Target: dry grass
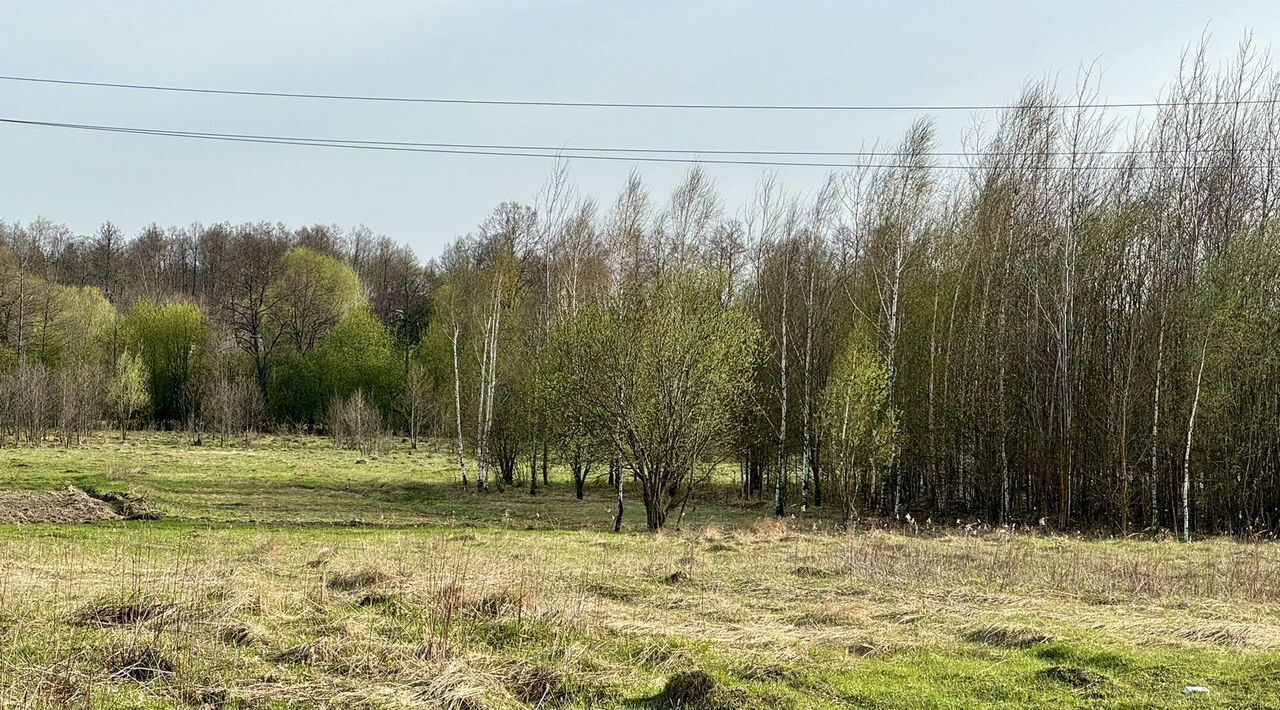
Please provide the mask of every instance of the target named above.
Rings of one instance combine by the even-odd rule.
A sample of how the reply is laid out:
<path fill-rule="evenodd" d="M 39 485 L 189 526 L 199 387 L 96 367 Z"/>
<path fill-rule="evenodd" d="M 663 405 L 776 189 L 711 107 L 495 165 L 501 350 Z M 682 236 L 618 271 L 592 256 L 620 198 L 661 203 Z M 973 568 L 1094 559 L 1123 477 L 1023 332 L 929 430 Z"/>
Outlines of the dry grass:
<path fill-rule="evenodd" d="M 1025 538 L 911 538 L 883 533 L 838 536 L 780 533 L 777 524 L 738 532 L 698 531 L 658 538 L 574 535 L 552 539 L 505 533 L 477 533 L 477 541 L 426 533 L 272 533 L 269 538 L 232 531 L 149 529 L 135 523 L 127 536 L 97 545 L 18 536 L 0 543 L 0 561 L 5 571 L 0 640 L 10 647 L 25 638 L 33 664 L 6 667 L 0 679 L 26 699 L 148 697 L 180 704 L 212 694 L 246 704 L 280 702 L 304 705 L 320 697 L 341 698 L 354 707 L 550 707 L 580 698 L 657 692 L 666 680 L 721 657 L 741 683 L 787 685 L 794 660 L 837 651 L 848 669 L 860 662 L 964 642 L 1002 650 L 1027 650 L 1065 639 L 1102 639 L 1119 645 L 1274 650 L 1280 635 L 1274 591 L 1250 599 L 1253 578 L 1276 570 L 1270 547 L 1217 541 L 1192 545 L 1124 545 Z M 1059 684 L 1100 685 L 1069 668 L 1052 674 Z M 1209 580 L 1204 561 L 1212 555 L 1217 573 L 1235 574 L 1236 586 Z M 707 544 L 732 543 L 741 549 L 712 555 L 699 550 Z M 1161 564 L 1136 565 L 1141 556 L 1160 558 Z"/>
<path fill-rule="evenodd" d="M 309 525 L 210 522 L 206 520 L 112 521 L 90 526 L 0 526 L 0 707 L 316 707 L 383 708 L 660 707 L 675 697 L 713 707 L 1009 706 L 1094 703 L 1154 707 L 1182 701 L 1181 686 L 1201 682 L 1215 689 L 1202 706 L 1280 706 L 1280 696 L 1263 681 L 1280 671 L 1280 549 L 1266 543 L 1208 540 L 1191 544 L 957 530 L 834 532 L 805 520 L 783 520 L 716 508 L 698 513 L 714 522 L 660 535 L 606 533 L 585 524 L 555 523 L 519 492 L 456 499 L 447 524 L 421 528 L 309 524 L 341 517 L 349 490 L 334 499 L 310 472 L 272 474 L 291 485 Z M 113 474 L 131 483 L 173 476 L 142 446 L 133 465 Z M 601 501 L 575 502 L 567 493 L 546 508 L 569 520 L 591 520 Z M 262 514 L 232 501 L 237 519 L 289 510 L 279 497 L 256 502 Z M 308 463 L 336 455 L 296 444 Z M 483 521 L 462 528 L 472 504 L 485 510 Z M 359 475 L 379 476 L 382 459 L 359 466 Z M 241 453 L 256 463 L 267 456 L 260 449 Z M 198 470 L 180 481 L 206 481 Z M 388 483 L 368 483 L 375 496 Z"/>

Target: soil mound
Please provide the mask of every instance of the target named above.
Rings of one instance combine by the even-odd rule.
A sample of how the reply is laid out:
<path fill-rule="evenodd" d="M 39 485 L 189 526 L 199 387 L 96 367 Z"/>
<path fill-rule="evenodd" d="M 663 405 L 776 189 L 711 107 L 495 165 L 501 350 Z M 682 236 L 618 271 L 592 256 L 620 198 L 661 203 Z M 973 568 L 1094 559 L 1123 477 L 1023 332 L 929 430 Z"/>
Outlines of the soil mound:
<path fill-rule="evenodd" d="M 108 503 L 94 498 L 77 488 L 69 486 L 65 492 L 43 491 L 0 491 L 0 523 L 82 523 L 121 518 L 120 514 Z"/>

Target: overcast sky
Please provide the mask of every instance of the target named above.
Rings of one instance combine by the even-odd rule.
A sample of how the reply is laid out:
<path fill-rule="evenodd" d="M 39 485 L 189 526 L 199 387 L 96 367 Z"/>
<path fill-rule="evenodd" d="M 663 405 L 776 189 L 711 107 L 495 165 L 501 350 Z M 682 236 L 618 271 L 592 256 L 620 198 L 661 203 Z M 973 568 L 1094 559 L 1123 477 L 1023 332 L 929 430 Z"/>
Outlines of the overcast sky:
<path fill-rule="evenodd" d="M 1011 102 L 1027 80 L 1048 77 L 1069 89 L 1081 67 L 1096 62 L 1102 72 L 1101 98 L 1114 101 L 1153 100 L 1175 75 L 1181 51 L 1208 32 L 1213 57 L 1226 60 L 1249 30 L 1264 50 L 1280 40 L 1280 14 L 1273 0 L 1235 1 L 891 2 L 561 1 L 246 2 L 39 2 L 0 0 L 0 75 L 257 90 L 501 99 L 642 102 L 859 104 L 1001 104 Z M 0 221 L 51 218 L 85 234 L 110 219 L 132 234 L 151 221 L 166 226 L 215 221 L 364 224 L 433 257 L 452 237 L 471 231 L 500 200 L 531 201 L 553 167 L 549 159 L 404 154 L 210 142 L 0 125 Z M 179 94 L 0 82 L 0 117 L 187 130 L 414 141 L 708 149 L 854 150 L 875 143 L 892 146 L 915 116 L 908 113 L 720 112 L 385 104 Z M 578 190 L 609 203 L 635 164 L 576 162 L 570 168 Z M 761 167 L 719 166 L 709 169 L 729 205 L 739 204 L 761 175 Z M 972 115 L 939 114 L 939 150 L 957 150 Z M 638 167 L 655 193 L 668 192 L 687 167 L 648 164 Z M 819 168 L 779 168 L 780 180 L 798 190 L 811 190 L 825 175 Z"/>

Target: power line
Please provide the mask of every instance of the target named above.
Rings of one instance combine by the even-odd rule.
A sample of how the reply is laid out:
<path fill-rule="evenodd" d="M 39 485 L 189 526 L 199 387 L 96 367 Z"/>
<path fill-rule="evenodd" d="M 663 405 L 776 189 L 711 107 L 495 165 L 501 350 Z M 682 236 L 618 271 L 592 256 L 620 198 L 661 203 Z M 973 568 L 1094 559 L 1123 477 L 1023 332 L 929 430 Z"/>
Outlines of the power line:
<path fill-rule="evenodd" d="M 211 133 L 114 126 L 36 121 L 6 118 L 0 118 L 0 123 L 139 135 L 172 137 L 242 143 L 338 148 L 393 152 L 506 157 L 564 158 L 603 161 L 697 164 L 711 164 L 840 168 L 871 167 L 895 167 L 891 165 L 826 162 L 673 158 L 639 156 L 584 154 L 565 155 L 555 152 L 535 152 L 528 150 L 501 150 L 433 147 L 372 143 L 362 143 L 295 137 L 260 137 L 250 134 Z"/>
<path fill-rule="evenodd" d="M 635 109 L 795 111 L 905 111 L 929 112 L 1002 110 L 1025 108 L 1090 109 L 1128 109 L 1173 106 L 1253 105 L 1280 103 L 1280 99 L 1271 98 L 1259 99 L 1152 102 L 1091 102 L 1036 104 L 903 104 L 762 104 L 574 101 L 453 98 L 289 92 L 269 90 L 243 90 L 76 80 L 18 76 L 0 76 L 0 80 L 44 84 L 198 94 L 344 101 L 532 107 Z"/>
<path fill-rule="evenodd" d="M 900 153 L 875 151 L 837 152 L 770 151 L 692 151 L 668 149 L 586 148 L 559 148 L 540 146 L 357 140 L 208 132 L 0 118 L 0 123 L 15 125 L 149 136 L 171 137 L 239 143 L 304 146 L 414 153 L 595 160 L 599 161 L 794 167 L 851 168 L 917 168 L 921 165 L 886 162 L 859 163 L 855 162 L 728 159 L 704 159 L 696 156 L 703 153 L 743 155 L 828 155 L 837 156 L 903 158 Z M 1078 157 L 1140 154 L 1144 151 L 1120 151 L 1096 150 L 1040 154 L 1012 152 L 967 153 L 955 152 L 922 153 L 919 157 L 1015 157 L 1025 155 L 1074 155 Z M 1069 170 L 1103 169 L 1112 170 L 1128 170 L 1139 166 L 1113 165 L 1030 165 L 1028 169 Z M 972 169 L 968 164 L 927 164 L 930 169 Z M 622 153 L 688 153 L 690 157 L 655 157 L 651 155 L 626 155 Z M 1164 152 L 1179 154 L 1221 151 L 1211 148 Z M 576 154 L 570 151 L 591 151 Z"/>
<path fill-rule="evenodd" d="M 593 153 L 645 154 L 725 155 L 864 157 L 901 157 L 901 151 L 869 150 L 845 151 L 815 150 L 788 150 L 649 148 L 514 144 L 428 142 L 284 136 L 265 134 L 216 133 L 154 129 L 96 126 L 89 124 L 29 121 L 33 125 L 73 128 L 98 128 L 133 132 L 200 137 L 236 138 L 279 141 L 364 145 L 506 151 L 536 151 L 556 154 Z M 1072 152 L 1064 150 L 1037 152 L 1040 156 L 1068 156 L 1073 155 L 1118 156 L 1232 152 L 1233 148 L 1221 147 L 1186 149 L 1098 149 Z M 961 158 L 1010 157 L 1026 155 L 1025 151 L 929 151 L 921 154 L 930 157 L 957 157 Z M 16 119 L 3 119 L 7 122 L 20 122 Z"/>

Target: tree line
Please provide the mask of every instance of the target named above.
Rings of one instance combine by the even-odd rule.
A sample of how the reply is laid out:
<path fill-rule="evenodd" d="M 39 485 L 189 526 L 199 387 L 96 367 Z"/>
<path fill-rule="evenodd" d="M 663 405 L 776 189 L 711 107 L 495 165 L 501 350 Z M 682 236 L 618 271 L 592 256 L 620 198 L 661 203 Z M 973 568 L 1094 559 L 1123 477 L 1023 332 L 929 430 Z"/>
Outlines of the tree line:
<path fill-rule="evenodd" d="M 921 119 L 879 162 L 836 172 L 816 191 L 798 195 L 768 174 L 741 207 L 726 205 L 703 168 L 693 167 L 669 197 L 655 196 L 634 173 L 614 199 L 601 203 L 575 190 L 562 165 L 530 204 L 503 203 L 476 229 L 424 264 L 407 248 L 362 228 L 258 224 L 147 228 L 130 240 L 109 222 L 87 237 L 45 220 L 0 226 L 0 424 L 7 441 L 39 443 L 54 435 L 71 444 L 101 420 L 178 428 L 226 441 L 254 429 L 297 428 L 331 433 L 343 445 L 373 447 L 389 432 L 446 439 L 467 490 L 524 485 L 536 495 L 551 465 L 567 467 L 580 498 L 591 481 L 605 482 L 622 518 L 625 481 L 638 491 L 649 528 L 660 529 L 716 467 L 736 466 L 740 497 L 767 500 L 779 516 L 829 510 L 845 521 L 867 513 L 1009 523 L 1254 534 L 1280 529 L 1280 229 L 1275 216 L 1280 138 L 1280 76 L 1246 44 L 1229 66 L 1210 67 L 1202 49 L 1190 52 L 1159 107 L 1136 126 L 1120 126 L 1097 104 L 1095 82 L 1083 75 L 1070 93 L 1039 81 L 972 135 L 962 156 L 938 151 L 931 122 Z"/>

